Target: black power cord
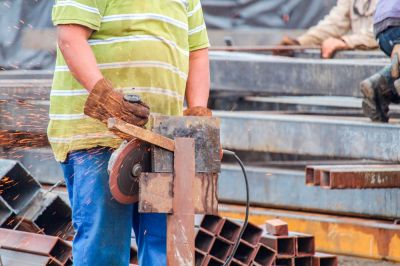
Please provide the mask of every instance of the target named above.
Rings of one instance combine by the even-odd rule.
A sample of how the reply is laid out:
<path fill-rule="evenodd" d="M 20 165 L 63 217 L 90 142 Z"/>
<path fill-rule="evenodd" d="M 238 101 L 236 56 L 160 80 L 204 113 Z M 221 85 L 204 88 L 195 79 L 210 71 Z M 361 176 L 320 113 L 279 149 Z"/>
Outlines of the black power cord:
<path fill-rule="evenodd" d="M 245 217 L 244 222 L 239 235 L 238 239 L 235 244 L 231 255 L 229 256 L 223 266 L 227 266 L 231 261 L 239 246 L 240 242 L 240 240 L 248 223 L 249 211 L 250 206 L 249 195 L 249 188 L 247 174 L 243 163 L 240 159 L 236 154 L 235 152 L 228 150 L 223 149 L 223 154 L 226 155 L 233 156 L 240 166 L 242 170 L 245 182 L 246 194 L 246 206 Z"/>

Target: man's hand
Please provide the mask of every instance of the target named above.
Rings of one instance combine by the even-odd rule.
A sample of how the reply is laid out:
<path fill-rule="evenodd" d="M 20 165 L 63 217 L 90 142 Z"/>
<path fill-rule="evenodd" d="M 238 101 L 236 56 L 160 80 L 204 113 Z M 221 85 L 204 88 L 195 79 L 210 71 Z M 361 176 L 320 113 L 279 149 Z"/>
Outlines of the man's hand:
<path fill-rule="evenodd" d="M 400 61 L 400 44 L 396 44 L 393 48 L 391 56 L 392 62 L 392 68 L 391 72 L 392 78 L 396 79 L 400 78 L 399 59 Z"/>
<path fill-rule="evenodd" d="M 138 126 L 144 126 L 147 122 L 150 111 L 148 106 L 144 103 L 140 101 L 136 103 L 132 103 L 124 99 L 124 95 L 118 91 L 114 90 L 109 80 L 101 79 L 95 85 L 91 91 L 85 104 L 84 111 L 85 114 L 91 117 L 99 120 L 105 124 L 109 118 L 116 117 L 130 124 Z"/>
<path fill-rule="evenodd" d="M 293 38 L 288 36 L 284 36 L 279 44 L 279 45 L 284 46 L 291 46 L 300 45 L 299 41 Z M 275 50 L 274 52 L 273 50 L 273 55 L 286 56 L 292 56 L 294 55 L 293 51 L 283 50 Z"/>
<path fill-rule="evenodd" d="M 341 50 L 345 50 L 349 49 L 348 45 L 342 40 L 340 39 L 331 37 L 323 41 L 321 48 L 321 57 L 325 59 L 331 58 L 334 56 L 335 52 Z"/>

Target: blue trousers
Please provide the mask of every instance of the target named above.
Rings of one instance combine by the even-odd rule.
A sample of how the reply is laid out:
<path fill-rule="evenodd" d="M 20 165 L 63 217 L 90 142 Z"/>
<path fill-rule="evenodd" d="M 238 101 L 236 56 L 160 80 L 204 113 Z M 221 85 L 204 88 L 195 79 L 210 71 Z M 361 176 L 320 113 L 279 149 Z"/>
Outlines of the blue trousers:
<path fill-rule="evenodd" d="M 71 204 L 73 225 L 76 233 L 73 242 L 73 258 L 75 266 L 129 266 L 131 237 L 132 227 L 135 233 L 138 249 L 139 265 L 144 266 L 159 266 L 166 265 L 166 214 L 139 214 L 137 204 L 129 205 L 120 204 L 113 199 L 108 184 L 108 177 L 107 167 L 110 156 L 113 150 L 102 147 L 86 150 L 71 152 L 65 162 L 61 163 L 63 169 L 70 202 Z"/>
<path fill-rule="evenodd" d="M 379 44 L 380 48 L 384 53 L 390 57 L 394 46 L 395 45 L 400 43 L 400 27 L 391 27 L 382 32 L 377 36 L 377 40 Z"/>

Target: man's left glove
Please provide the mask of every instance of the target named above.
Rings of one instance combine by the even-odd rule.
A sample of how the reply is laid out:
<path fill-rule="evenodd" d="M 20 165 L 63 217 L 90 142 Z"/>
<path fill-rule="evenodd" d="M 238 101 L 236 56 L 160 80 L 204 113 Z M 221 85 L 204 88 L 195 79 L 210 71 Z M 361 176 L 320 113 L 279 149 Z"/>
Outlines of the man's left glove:
<path fill-rule="evenodd" d="M 121 119 L 127 123 L 139 126 L 143 126 L 147 123 L 150 112 L 149 107 L 144 103 L 140 101 L 133 103 L 124 99 L 124 94 L 113 89 L 111 82 L 105 79 L 100 79 L 95 85 L 88 97 L 84 107 L 84 112 L 85 114 L 106 124 L 108 119 L 113 117 Z"/>

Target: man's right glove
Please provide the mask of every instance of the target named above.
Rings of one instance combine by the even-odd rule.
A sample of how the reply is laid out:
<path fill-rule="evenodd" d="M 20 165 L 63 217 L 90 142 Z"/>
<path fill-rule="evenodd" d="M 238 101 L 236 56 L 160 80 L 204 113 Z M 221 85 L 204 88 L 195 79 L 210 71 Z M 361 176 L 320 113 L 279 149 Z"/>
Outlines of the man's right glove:
<path fill-rule="evenodd" d="M 113 89 L 111 82 L 105 79 L 100 79 L 95 85 L 88 97 L 84 107 L 84 113 L 89 116 L 98 120 L 106 124 L 108 119 L 113 117 L 121 119 L 127 123 L 139 126 L 143 126 L 147 123 L 150 110 L 147 105 L 139 100 L 138 102 L 132 103 L 124 99 L 124 94 Z"/>
<path fill-rule="evenodd" d="M 279 45 L 284 46 L 293 46 L 300 45 L 299 41 L 295 39 L 288 36 L 284 36 L 279 44 Z M 293 51 L 283 50 L 275 50 L 274 52 L 273 50 L 273 55 L 286 56 L 293 56 L 294 54 L 294 52 Z"/>

